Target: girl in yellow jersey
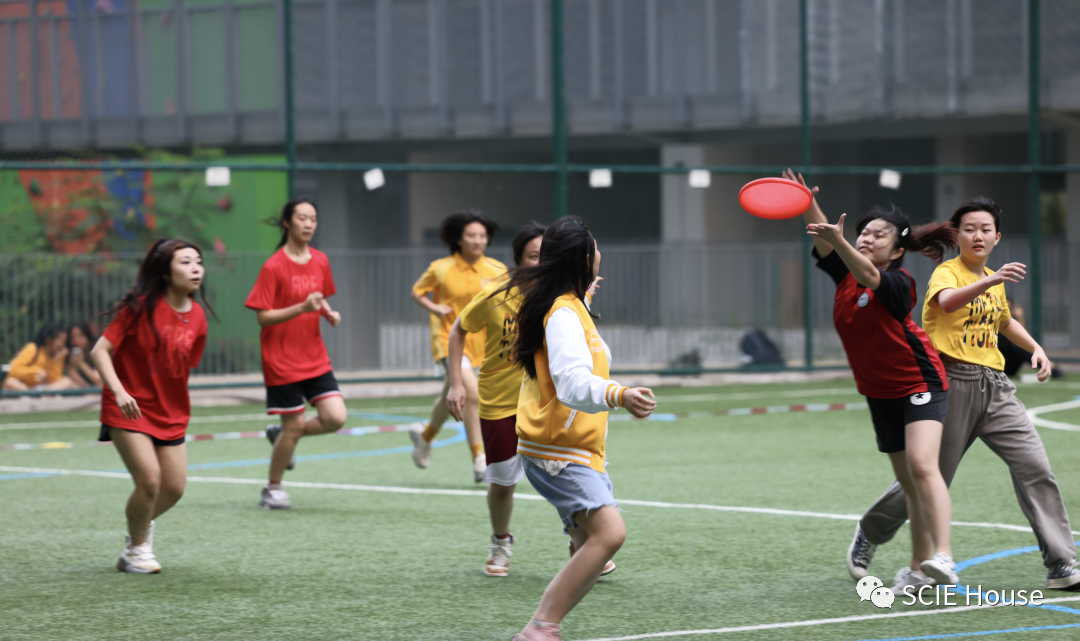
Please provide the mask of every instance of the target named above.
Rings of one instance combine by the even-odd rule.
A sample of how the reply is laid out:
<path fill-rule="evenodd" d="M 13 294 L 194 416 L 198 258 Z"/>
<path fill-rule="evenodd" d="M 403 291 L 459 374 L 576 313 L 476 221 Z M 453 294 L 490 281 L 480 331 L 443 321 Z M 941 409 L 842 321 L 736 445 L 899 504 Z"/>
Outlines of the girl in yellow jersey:
<path fill-rule="evenodd" d="M 460 421 L 467 411 L 476 411 L 477 403 L 487 465 L 483 481 L 488 484 L 488 504 L 493 531 L 484 573 L 489 576 L 504 577 L 508 575 L 508 565 L 512 550 L 513 538 L 508 529 L 513 506 L 514 489 L 523 476 L 520 458 L 517 454 L 516 415 L 518 396 L 523 372 L 511 359 L 510 345 L 516 330 L 517 313 L 521 298 L 517 290 L 505 292 L 495 297 L 491 296 L 503 282 L 496 281 L 483 289 L 462 312 L 450 330 L 449 345 L 449 374 L 450 388 L 447 398 L 447 410 Z M 468 337 L 485 331 L 487 340 L 479 377 L 479 398 L 467 394 L 460 371 L 464 348 Z M 514 238 L 512 245 L 515 265 L 533 267 L 538 265 L 544 226 L 534 222 L 521 229 Z"/>
<path fill-rule="evenodd" d="M 452 214 L 442 222 L 439 237 L 448 246 L 451 255 L 432 262 L 413 287 L 411 294 L 419 305 L 430 312 L 432 351 L 434 360 L 447 372 L 449 330 L 460 313 L 483 288 L 505 274 L 505 264 L 484 255 L 490 239 L 500 227 L 482 212 L 469 210 Z M 443 390 L 434 403 L 430 421 L 424 428 L 410 433 L 414 444 L 413 459 L 418 468 L 426 468 L 430 462 L 432 442 L 447 418 L 446 399 L 450 381 L 447 376 Z M 474 481 L 482 482 L 486 464 L 478 415 L 475 404 L 464 416 L 465 429 L 473 460 Z M 484 353 L 485 334 L 481 332 L 468 337 L 461 366 L 463 380 L 473 399 L 477 397 L 477 378 L 472 365 L 480 362 Z"/>
<path fill-rule="evenodd" d="M 531 621 L 515 639 L 519 641 L 558 641 L 561 620 L 588 593 L 625 539 L 625 530 L 606 470 L 605 451 L 608 412 L 623 406 L 639 419 L 650 415 L 656 404 L 650 389 L 627 388 L 609 379 L 609 358 L 607 346 L 596 331 L 592 314 L 585 305 L 586 292 L 598 273 L 601 256 L 590 230 L 579 218 L 566 217 L 548 227 L 541 243 L 540 263 L 535 267 L 517 267 L 509 280 L 494 293 L 496 297 L 516 289 L 523 293 L 518 314 L 517 335 L 511 347 L 513 358 L 526 372 L 519 395 L 517 414 L 518 453 L 530 483 L 556 510 L 578 550 L 547 588 Z"/>

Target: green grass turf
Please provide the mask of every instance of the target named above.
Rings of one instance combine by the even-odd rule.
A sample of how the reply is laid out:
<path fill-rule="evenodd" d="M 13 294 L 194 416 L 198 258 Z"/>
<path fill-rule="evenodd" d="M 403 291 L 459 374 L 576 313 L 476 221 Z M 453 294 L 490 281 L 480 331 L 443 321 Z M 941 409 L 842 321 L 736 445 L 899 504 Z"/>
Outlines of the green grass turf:
<path fill-rule="evenodd" d="M 125 575 L 113 568 L 124 534 L 123 506 L 131 484 L 121 479 L 65 476 L 0 481 L 0 639 L 111 639 L 119 637 L 177 639 L 508 639 L 528 620 L 546 585 L 566 560 L 566 541 L 553 509 L 543 501 L 518 500 L 512 528 L 517 538 L 509 579 L 481 575 L 489 528 L 484 498 L 293 488 L 293 511 L 269 512 L 257 509 L 258 486 L 192 482 L 180 504 L 158 521 L 155 550 L 166 569 L 158 576 Z M 842 560 L 854 523 L 816 518 L 626 505 L 627 542 L 616 558 L 620 568 L 597 586 L 563 624 L 567 640 L 889 613 L 859 601 Z M 877 452 L 866 410 L 682 419 L 675 422 L 612 422 L 608 440 L 610 471 L 618 498 L 858 514 L 892 481 L 886 457 Z M 769 639 L 878 639 L 1080 623 L 1080 614 L 1019 608 L 1002 609 L 680 638 Z M 417 471 L 407 453 L 300 463 L 286 480 L 404 487 L 474 490 L 466 445 L 460 443 L 436 450 L 431 468 Z M 861 400 L 850 381 L 825 383 L 658 389 L 660 413 Z M 1007 468 L 979 443 L 966 456 L 952 488 L 955 521 L 1026 524 L 1014 498 Z M 113 471 L 123 466 L 110 446 L 0 452 L 0 465 Z M 988 588 L 1040 589 L 1045 575 L 1036 552 L 976 565 L 960 577 Z M 1080 433 L 1040 430 L 1070 513 L 1080 515 Z M 1035 544 L 1031 533 L 957 526 L 952 536 L 957 560 Z M 298 455 L 368 451 L 409 445 L 405 433 L 305 438 Z M 191 464 L 264 459 L 270 452 L 264 439 L 194 442 L 187 446 Z M 93 440 L 97 429 L 86 428 L 0 429 L 0 444 Z M 1019 386 L 1019 396 L 1030 407 L 1071 400 L 1080 393 L 1080 376 L 1062 382 Z M 353 411 L 422 417 L 430 398 L 349 401 Z M 894 542 L 880 548 L 871 571 L 888 585 L 910 550 L 905 527 Z M 0 426 L 32 421 L 94 421 L 93 411 L 0 417 Z M 191 476 L 264 479 L 265 464 L 192 471 Z M 190 433 L 260 430 L 268 420 L 193 424 Z M 1080 638 L 1080 628 L 1004 634 L 989 638 L 1054 640 Z M 197 417 L 260 413 L 261 406 L 196 408 Z M 1076 413 L 1060 412 L 1046 418 L 1080 423 Z M 350 418 L 347 427 L 396 422 Z M 891 612 L 913 611 L 897 601 Z M 518 492 L 534 495 L 526 481 Z"/>

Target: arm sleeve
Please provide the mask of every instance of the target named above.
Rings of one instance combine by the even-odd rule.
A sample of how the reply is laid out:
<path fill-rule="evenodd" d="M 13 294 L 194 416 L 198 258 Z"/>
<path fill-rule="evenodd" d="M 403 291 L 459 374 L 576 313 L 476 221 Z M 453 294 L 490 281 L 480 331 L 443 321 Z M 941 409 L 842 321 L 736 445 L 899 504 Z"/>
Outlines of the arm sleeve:
<path fill-rule="evenodd" d="M 273 270 L 264 265 L 261 269 L 255 284 L 245 303 L 245 307 L 257 310 L 272 310 L 274 302 L 277 283 L 277 279 Z"/>
<path fill-rule="evenodd" d="M 850 272 L 846 265 L 835 250 L 831 252 L 823 258 L 821 258 L 815 247 L 812 251 L 813 258 L 817 259 L 816 266 L 828 274 L 833 279 L 835 284 L 839 285 L 840 283 Z"/>
<path fill-rule="evenodd" d="M 941 264 L 935 269 L 931 276 L 925 298 L 927 307 L 938 307 L 937 303 L 931 304 L 939 292 L 945 289 L 958 289 L 959 287 L 957 278 L 955 272 L 948 266 L 949 262 Z"/>
<path fill-rule="evenodd" d="M 900 270 L 883 271 L 879 269 L 881 279 L 877 288 L 874 292 L 875 296 L 889 312 L 893 317 L 902 320 L 909 314 L 914 305 L 915 299 L 913 289 L 913 281 L 907 273 Z"/>
<path fill-rule="evenodd" d="M 336 294 L 336 287 L 334 281 L 330 264 L 328 259 L 324 258 L 324 275 L 323 294 L 325 299 Z"/>
<path fill-rule="evenodd" d="M 413 286 L 412 291 L 416 294 L 422 296 L 435 290 L 438 284 L 438 281 L 434 262 L 432 263 Z"/>
<path fill-rule="evenodd" d="M 551 315 L 545 329 L 549 367 L 558 400 L 570 408 L 592 414 L 608 411 L 621 406 L 622 395 L 626 388 L 613 381 L 592 374 L 593 361 L 581 322 L 570 308 L 560 308 Z"/>
<path fill-rule="evenodd" d="M 476 333 L 485 329 L 489 305 L 494 303 L 494 301 L 487 300 L 493 290 L 489 287 L 480 291 L 473 299 L 462 311 L 459 317 L 461 327 L 468 333 Z"/>
<path fill-rule="evenodd" d="M 113 345 L 114 349 L 119 347 L 123 342 L 129 331 L 133 314 L 129 308 L 124 307 L 108 325 L 102 335 L 105 338 Z"/>

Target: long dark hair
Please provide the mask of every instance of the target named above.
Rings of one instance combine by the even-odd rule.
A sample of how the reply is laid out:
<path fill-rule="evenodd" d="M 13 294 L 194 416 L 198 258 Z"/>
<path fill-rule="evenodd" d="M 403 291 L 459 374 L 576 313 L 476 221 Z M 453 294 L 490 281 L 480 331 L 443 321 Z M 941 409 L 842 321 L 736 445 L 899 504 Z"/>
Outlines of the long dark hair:
<path fill-rule="evenodd" d="M 520 229 L 515 236 L 512 242 L 513 257 L 515 265 L 520 265 L 523 258 L 523 254 L 527 245 L 534 239 L 544 235 L 546 227 L 537 222 L 532 221 Z"/>
<path fill-rule="evenodd" d="M 313 200 L 303 197 L 290 200 L 284 204 L 280 216 L 267 218 L 263 222 L 282 231 L 282 237 L 276 248 L 279 249 L 287 243 L 289 234 L 289 225 L 290 225 L 297 206 L 305 203 L 311 205 L 317 212 L 318 208 Z"/>
<path fill-rule="evenodd" d="M 465 227 L 474 222 L 479 222 L 484 226 L 488 234 L 489 242 L 500 229 L 499 225 L 480 210 L 470 209 L 451 214 L 442 221 L 439 232 L 439 238 L 448 248 L 451 254 L 455 254 L 461 251 L 460 243 Z"/>
<path fill-rule="evenodd" d="M 518 313 L 517 334 L 511 349 L 514 361 L 525 369 L 530 377 L 536 377 L 534 354 L 543 347 L 545 334 L 544 319 L 557 298 L 569 292 L 583 301 L 592 280 L 596 246 L 595 240 L 588 227 L 580 218 L 570 216 L 561 219 L 546 228 L 543 236 L 539 264 L 534 267 L 517 266 L 511 269 L 509 279 L 491 297 L 516 287 L 522 292 L 522 303 Z M 590 313 L 595 319 L 600 317 Z"/>
<path fill-rule="evenodd" d="M 35 362 L 41 351 L 41 348 L 61 334 L 68 331 L 66 325 L 60 322 L 53 321 L 45 324 L 38 331 L 33 341 L 36 348 L 34 356 L 30 363 Z"/>
<path fill-rule="evenodd" d="M 998 204 L 990 198 L 983 196 L 979 196 L 962 204 L 954 213 L 950 219 L 950 222 L 958 231 L 961 225 L 963 216 L 968 213 L 983 211 L 989 213 L 992 217 L 994 222 L 995 232 L 1000 232 L 1000 224 L 1001 210 Z"/>
<path fill-rule="evenodd" d="M 957 230 L 948 222 L 927 224 L 919 227 L 912 227 L 908 218 L 899 208 L 893 206 L 887 209 L 883 207 L 874 207 L 859 220 L 856 226 L 856 236 L 861 235 L 862 231 L 870 222 L 880 219 L 893 225 L 896 229 L 893 250 L 902 248 L 906 251 L 891 263 L 887 269 L 899 269 L 902 265 L 904 256 L 909 252 L 919 252 L 940 263 L 946 252 L 957 246 Z"/>
<path fill-rule="evenodd" d="M 168 289 L 168 278 L 171 274 L 171 263 L 175 252 L 182 249 L 192 248 L 202 256 L 201 250 L 194 244 L 181 239 L 172 239 L 160 238 L 152 245 L 140 266 L 135 283 L 115 305 L 101 315 L 109 316 L 125 308 L 129 309 L 137 319 L 142 313 L 154 334 L 160 346 L 160 335 L 152 320 L 152 315 L 158 301 Z M 200 289 L 202 293 L 202 304 L 216 318 L 216 314 L 205 298 L 205 278 Z"/>

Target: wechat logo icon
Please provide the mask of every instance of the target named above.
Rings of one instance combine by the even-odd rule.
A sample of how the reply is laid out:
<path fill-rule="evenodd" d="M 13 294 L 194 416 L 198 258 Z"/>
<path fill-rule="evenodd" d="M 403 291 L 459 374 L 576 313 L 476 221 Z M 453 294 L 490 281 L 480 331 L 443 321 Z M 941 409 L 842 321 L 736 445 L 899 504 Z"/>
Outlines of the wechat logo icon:
<path fill-rule="evenodd" d="M 870 600 L 877 608 L 887 608 L 891 609 L 892 604 L 895 600 L 895 596 L 889 588 L 884 587 L 882 583 L 878 578 L 871 576 L 866 576 L 857 583 L 856 588 L 857 592 L 860 597 L 860 602 Z"/>

